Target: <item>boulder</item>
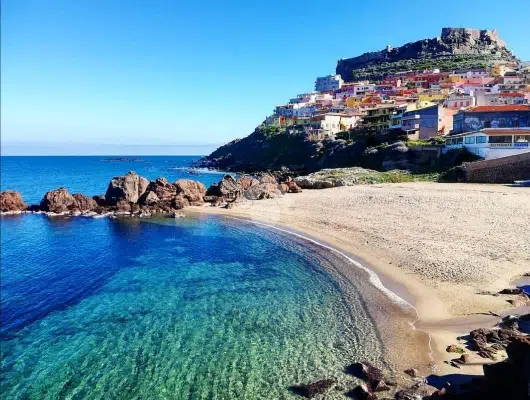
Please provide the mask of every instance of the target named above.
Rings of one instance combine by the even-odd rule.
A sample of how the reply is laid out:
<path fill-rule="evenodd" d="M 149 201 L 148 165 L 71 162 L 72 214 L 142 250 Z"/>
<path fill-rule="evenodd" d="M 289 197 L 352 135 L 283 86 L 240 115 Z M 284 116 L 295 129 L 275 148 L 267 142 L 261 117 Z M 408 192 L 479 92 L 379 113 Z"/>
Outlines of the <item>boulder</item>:
<path fill-rule="evenodd" d="M 418 370 L 414 368 L 411 368 L 404 370 L 404 373 L 413 378 L 419 377 L 418 376 Z"/>
<path fill-rule="evenodd" d="M 165 178 L 161 177 L 156 179 L 156 180 L 149 183 L 147 190 L 154 192 L 161 201 L 171 201 L 176 196 L 177 192 L 177 188 L 172 184 L 168 182 Z"/>
<path fill-rule="evenodd" d="M 96 209 L 98 206 L 97 202 L 94 199 L 84 195 L 80 193 L 74 193 L 73 196 L 76 202 L 76 208 L 81 211 L 90 211 Z"/>
<path fill-rule="evenodd" d="M 0 194 L 0 211 L 4 212 L 21 211 L 25 210 L 28 206 L 24 202 L 21 195 L 18 191 L 7 190 Z"/>
<path fill-rule="evenodd" d="M 517 295 L 522 294 L 524 293 L 522 289 L 518 288 L 507 288 L 500 291 L 499 290 L 499 294 L 513 295 Z"/>
<path fill-rule="evenodd" d="M 251 187 L 251 186 L 255 186 L 259 184 L 261 182 L 249 175 L 244 175 L 237 180 L 237 183 L 242 187 L 240 188 L 244 191 Z"/>
<path fill-rule="evenodd" d="M 151 191 L 145 191 L 139 199 L 137 203 L 143 206 L 152 206 L 156 205 L 159 201 L 159 199 L 155 192 Z"/>
<path fill-rule="evenodd" d="M 131 171 L 125 175 L 112 178 L 108 186 L 105 196 L 106 202 L 110 205 L 117 205 L 118 202 L 123 201 L 136 203 L 139 197 L 140 187 L 140 177 L 135 172 Z"/>
<path fill-rule="evenodd" d="M 516 366 L 519 371 L 525 375 L 527 379 L 530 379 L 530 336 L 521 336 L 517 337 L 511 338 L 506 350 L 508 357 Z"/>
<path fill-rule="evenodd" d="M 266 173 L 260 176 L 259 181 L 261 183 L 268 183 L 272 184 L 277 185 L 277 181 L 275 177 L 270 174 Z"/>
<path fill-rule="evenodd" d="M 336 380 L 332 379 L 323 379 L 310 384 L 305 385 L 305 384 L 300 385 L 291 387 L 291 390 L 295 393 L 301 396 L 308 398 L 312 398 L 320 394 L 325 394 L 335 383 L 336 385 Z"/>
<path fill-rule="evenodd" d="M 360 379 L 367 381 L 371 386 L 375 381 L 379 381 L 383 379 L 383 372 L 378 368 L 374 366 L 368 362 L 359 362 L 352 364 L 346 368 L 346 372 Z"/>
<path fill-rule="evenodd" d="M 278 184 L 278 190 L 283 193 L 288 193 L 289 189 L 289 187 L 287 183 L 282 183 Z"/>
<path fill-rule="evenodd" d="M 198 205 L 204 203 L 203 197 L 206 193 L 206 188 L 201 182 L 190 180 L 185 179 L 181 179 L 174 183 L 178 194 L 182 194 L 183 197 L 187 199 L 190 204 L 194 205 Z"/>
<path fill-rule="evenodd" d="M 59 213 L 65 212 L 77 208 L 77 202 L 75 198 L 68 192 L 66 188 L 62 187 L 57 189 L 47 192 L 43 198 L 40 203 L 40 209 L 43 211 Z"/>
<path fill-rule="evenodd" d="M 140 176 L 139 179 L 138 194 L 138 198 L 140 198 L 146 191 L 149 184 L 149 180 L 147 178 Z"/>
<path fill-rule="evenodd" d="M 181 193 L 174 198 L 173 199 L 171 203 L 171 207 L 178 210 L 186 207 L 190 205 L 190 203 L 186 197 Z"/>
<path fill-rule="evenodd" d="M 210 186 L 206 192 L 206 196 L 214 196 L 223 198 L 225 200 L 235 200 L 241 196 L 243 191 L 241 185 L 237 182 L 235 178 L 230 175 L 225 175 L 219 183 L 215 183 Z"/>
<path fill-rule="evenodd" d="M 302 192 L 302 190 L 295 181 L 291 181 L 287 182 L 288 189 L 288 193 L 298 193 Z"/>
<path fill-rule="evenodd" d="M 101 207 L 105 207 L 108 206 L 104 193 L 99 195 L 95 195 L 91 198 L 97 203 L 97 205 Z"/>
<path fill-rule="evenodd" d="M 256 186 L 252 186 L 244 192 L 244 198 L 251 200 L 260 200 L 265 199 L 276 198 L 280 196 L 281 192 L 279 191 L 276 183 L 261 183 Z"/>
<path fill-rule="evenodd" d="M 375 400 L 377 399 L 376 395 L 375 395 L 369 391 L 368 387 L 364 384 L 360 384 L 346 394 L 347 396 L 356 400 Z"/>

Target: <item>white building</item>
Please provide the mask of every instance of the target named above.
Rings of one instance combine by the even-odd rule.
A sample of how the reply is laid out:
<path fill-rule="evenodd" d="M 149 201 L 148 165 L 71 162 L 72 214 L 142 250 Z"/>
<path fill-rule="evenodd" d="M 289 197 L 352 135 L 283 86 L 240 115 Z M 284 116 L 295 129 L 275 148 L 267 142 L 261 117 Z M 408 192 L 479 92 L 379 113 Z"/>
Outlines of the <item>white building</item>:
<path fill-rule="evenodd" d="M 488 128 L 477 131 L 446 136 L 446 145 L 444 152 L 452 149 L 464 147 L 473 153 L 485 159 L 494 159 L 523 153 L 530 152 L 530 128 Z"/>
<path fill-rule="evenodd" d="M 334 135 L 342 131 L 346 131 L 355 127 L 361 119 L 361 115 L 350 115 L 343 113 L 327 113 L 323 114 L 317 115 L 312 118 L 313 126 L 327 135 Z"/>
<path fill-rule="evenodd" d="M 343 78 L 339 75 L 329 75 L 324 77 L 317 77 L 315 84 L 315 90 L 318 92 L 331 91 L 336 90 L 341 88 L 344 83 Z"/>
<path fill-rule="evenodd" d="M 472 68 L 470 69 L 464 69 L 455 71 L 454 74 L 449 75 L 451 76 L 455 76 L 459 77 L 463 79 L 470 78 L 474 78 L 489 77 L 489 71 L 485 69 L 482 69 Z"/>
<path fill-rule="evenodd" d="M 366 94 L 371 93 L 375 91 L 375 84 L 359 84 L 361 85 L 356 85 L 354 86 L 354 90 L 355 96 L 362 96 Z"/>
<path fill-rule="evenodd" d="M 475 97 L 465 94 L 451 94 L 444 102 L 444 106 L 448 108 L 457 109 L 464 107 L 465 108 L 475 105 Z"/>

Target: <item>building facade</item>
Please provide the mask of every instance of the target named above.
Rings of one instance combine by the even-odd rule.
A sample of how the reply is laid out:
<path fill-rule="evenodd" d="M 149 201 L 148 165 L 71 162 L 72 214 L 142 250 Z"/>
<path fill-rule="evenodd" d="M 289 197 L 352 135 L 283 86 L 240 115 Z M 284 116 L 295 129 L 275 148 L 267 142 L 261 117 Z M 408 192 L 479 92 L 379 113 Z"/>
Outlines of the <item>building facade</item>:
<path fill-rule="evenodd" d="M 427 139 L 449 133 L 452 128 L 452 114 L 450 110 L 446 109 L 440 105 L 435 105 L 427 107 L 404 112 L 402 118 L 402 130 L 406 132 L 409 137 L 413 139 Z"/>
<path fill-rule="evenodd" d="M 505 128 L 530 127 L 530 106 L 526 105 L 504 105 L 502 106 L 478 106 L 463 110 L 454 115 L 453 126 L 453 133 L 457 134 L 467 132 L 478 131 L 485 128 Z"/>
<path fill-rule="evenodd" d="M 446 150 L 464 147 L 473 153 L 485 159 L 494 159 L 523 153 L 530 152 L 530 128 L 501 128 L 497 129 L 489 128 L 480 130 L 451 135 L 446 138 Z"/>
<path fill-rule="evenodd" d="M 317 77 L 315 84 L 315 91 L 320 92 L 331 91 L 340 89 L 344 83 L 343 78 L 339 75 L 330 75 L 323 77 Z"/>

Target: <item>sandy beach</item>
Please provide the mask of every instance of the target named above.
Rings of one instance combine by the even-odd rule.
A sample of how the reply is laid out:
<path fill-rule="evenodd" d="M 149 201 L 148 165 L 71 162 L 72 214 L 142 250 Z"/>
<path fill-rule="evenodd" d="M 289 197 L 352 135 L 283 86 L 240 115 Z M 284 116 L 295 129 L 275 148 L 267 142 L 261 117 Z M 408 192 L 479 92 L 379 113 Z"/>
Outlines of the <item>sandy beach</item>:
<path fill-rule="evenodd" d="M 277 199 L 243 202 L 229 210 L 209 206 L 190 209 L 191 212 L 211 213 L 254 220 L 300 232 L 343 251 L 376 272 L 385 286 L 415 306 L 419 317 L 417 327 L 431 335 L 435 362 L 442 367 L 440 372 L 454 372 L 440 363 L 451 358 L 444 350 L 447 345 L 455 342 L 457 336 L 465 333 L 477 326 L 492 326 L 499 318 L 483 315 L 489 312 L 507 312 L 510 296 L 493 296 L 478 293 L 488 291 L 496 292 L 511 286 L 511 282 L 530 270 L 530 189 L 492 185 L 419 183 L 410 183 L 355 186 L 318 190 L 305 190 L 299 194 L 289 194 Z M 468 367 L 469 372 L 479 372 L 482 360 L 477 360 L 476 365 Z"/>

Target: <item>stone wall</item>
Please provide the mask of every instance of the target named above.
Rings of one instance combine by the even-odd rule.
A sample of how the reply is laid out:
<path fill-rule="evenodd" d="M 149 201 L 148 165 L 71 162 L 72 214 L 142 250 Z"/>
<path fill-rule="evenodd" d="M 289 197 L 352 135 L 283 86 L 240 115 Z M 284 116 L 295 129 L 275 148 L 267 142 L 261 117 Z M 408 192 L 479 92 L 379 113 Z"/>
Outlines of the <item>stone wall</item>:
<path fill-rule="evenodd" d="M 495 159 L 462 164 L 465 172 L 466 181 L 474 183 L 512 183 L 517 180 L 530 180 L 530 152 L 516 155 Z"/>

